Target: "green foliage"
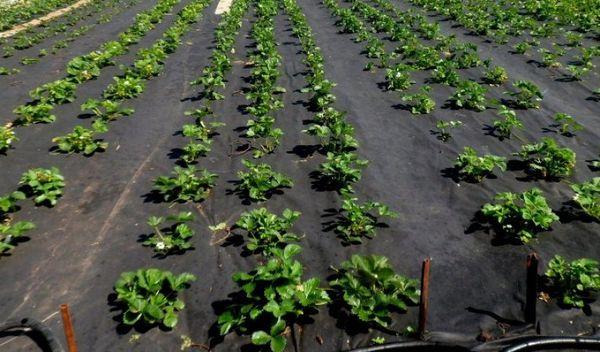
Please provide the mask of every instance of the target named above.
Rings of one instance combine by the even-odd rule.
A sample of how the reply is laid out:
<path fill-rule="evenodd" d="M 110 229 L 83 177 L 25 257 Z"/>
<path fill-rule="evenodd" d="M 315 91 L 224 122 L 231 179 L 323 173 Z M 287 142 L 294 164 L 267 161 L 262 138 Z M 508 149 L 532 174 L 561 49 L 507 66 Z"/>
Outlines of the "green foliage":
<path fill-rule="evenodd" d="M 100 63 L 96 60 L 94 60 L 90 57 L 76 57 L 69 62 L 67 66 L 67 72 L 69 79 L 74 81 L 80 83 L 91 80 L 99 76 L 101 68 Z"/>
<path fill-rule="evenodd" d="M 101 120 L 96 120 L 92 125 L 91 129 L 84 128 L 83 126 L 78 125 L 74 127 L 73 132 L 61 137 L 56 137 L 51 140 L 57 144 L 58 149 L 62 152 L 67 153 L 82 153 L 87 156 L 93 155 L 96 152 L 106 150 L 108 143 L 96 138 L 97 134 L 108 132 L 108 126 Z"/>
<path fill-rule="evenodd" d="M 123 304 L 123 311 L 122 322 L 126 325 L 134 325 L 141 320 L 148 324 L 161 324 L 169 329 L 175 327 L 178 321 L 177 313 L 185 307 L 184 302 L 177 298 L 177 294 L 187 288 L 191 282 L 195 281 L 196 277 L 189 273 L 183 273 L 179 275 L 175 275 L 170 272 L 154 268 L 140 269 L 134 272 L 123 272 L 115 284 L 115 291 L 117 295 L 117 301 Z"/>
<path fill-rule="evenodd" d="M 193 246 L 188 242 L 195 232 L 187 223 L 193 221 L 194 217 L 191 212 L 181 212 L 176 215 L 166 217 L 166 220 L 172 223 L 166 227 L 162 227 L 165 222 L 165 218 L 152 216 L 148 220 L 147 224 L 154 229 L 154 234 L 146 238 L 142 244 L 153 247 L 156 252 L 162 255 L 167 255 L 173 253 L 178 253 L 189 249 Z"/>
<path fill-rule="evenodd" d="M 548 268 L 545 274 L 553 287 L 557 292 L 563 304 L 579 308 L 583 308 L 588 300 L 600 290 L 600 268 L 599 264 L 596 260 L 585 258 L 580 258 L 569 263 L 562 257 L 557 255 L 548 263 Z"/>
<path fill-rule="evenodd" d="M 386 78 L 388 82 L 388 90 L 405 90 L 415 83 L 411 78 L 409 72 L 410 66 L 402 64 L 398 64 L 386 70 Z"/>
<path fill-rule="evenodd" d="M 516 194 L 508 192 L 499 193 L 495 196 L 496 204 L 488 203 L 483 206 L 482 211 L 483 215 L 490 219 L 490 220 L 502 234 L 512 238 L 516 237 L 523 243 L 527 243 L 536 236 L 536 233 L 544 230 L 548 230 L 553 223 L 560 219 L 547 204 L 546 200 L 539 189 L 534 188 L 521 194 Z"/>
<path fill-rule="evenodd" d="M 124 116 L 129 116 L 134 113 L 135 110 L 131 108 L 125 108 L 121 106 L 121 102 L 118 101 L 106 100 L 89 99 L 81 105 L 81 111 L 91 111 L 96 118 L 106 122 L 114 121 Z"/>
<path fill-rule="evenodd" d="M 580 184 L 572 184 L 571 188 L 575 193 L 573 200 L 589 215 L 599 221 L 600 221 L 600 177 L 595 177 L 591 180 Z"/>
<path fill-rule="evenodd" d="M 143 92 L 145 87 L 142 78 L 131 76 L 126 76 L 122 77 L 113 77 L 115 82 L 109 85 L 105 91 L 103 95 L 105 99 L 114 100 L 119 100 L 135 98 Z"/>
<path fill-rule="evenodd" d="M 484 111 L 486 108 L 486 97 L 487 89 L 476 82 L 467 80 L 458 83 L 456 90 L 449 99 L 455 107 L 464 108 L 480 111 Z"/>
<path fill-rule="evenodd" d="M 293 323 L 299 318 L 314 312 L 321 305 L 326 304 L 331 300 L 325 290 L 319 287 L 320 281 L 316 278 L 312 278 L 306 281 L 302 281 L 303 269 L 302 264 L 292 258 L 301 251 L 301 247 L 294 244 L 288 244 L 284 249 L 276 248 L 271 251 L 269 260 L 248 273 L 240 272 L 233 275 L 233 280 L 241 290 L 234 297 L 223 313 L 218 316 L 218 324 L 221 335 L 225 335 L 233 330 L 237 330 L 241 333 L 252 333 L 252 342 L 256 345 L 269 345 L 272 352 L 284 352 L 287 342 L 284 335 L 287 326 Z"/>
<path fill-rule="evenodd" d="M 282 216 L 278 216 L 270 212 L 265 208 L 260 208 L 247 212 L 243 212 L 235 226 L 247 232 L 248 242 L 245 249 L 255 253 L 261 253 L 265 256 L 268 256 L 274 248 L 280 248 L 291 242 L 295 242 L 299 240 L 298 236 L 288 231 L 302 213 L 288 209 L 283 210 Z"/>
<path fill-rule="evenodd" d="M 21 105 L 14 109 L 14 113 L 21 116 L 14 122 L 21 125 L 29 125 L 35 123 L 50 123 L 55 122 L 56 116 L 51 114 L 51 112 L 54 108 L 54 106 L 48 103 L 44 102 L 38 102 L 34 104 Z"/>
<path fill-rule="evenodd" d="M 560 148 L 554 139 L 550 138 L 543 138 L 538 144 L 526 144 L 521 147 L 521 152 L 513 153 L 525 161 L 531 171 L 543 178 L 560 178 L 570 176 L 574 168 L 576 161 L 576 155 L 570 148 Z"/>
<path fill-rule="evenodd" d="M 444 60 L 439 63 L 436 68 L 432 71 L 431 78 L 434 83 L 440 83 L 451 86 L 456 86 L 460 81 L 460 76 L 456 68 L 456 64 L 451 61 Z"/>
<path fill-rule="evenodd" d="M 382 204 L 378 202 L 371 201 L 359 204 L 357 198 L 353 198 L 345 194 L 342 206 L 339 212 L 340 216 L 335 225 L 335 231 L 340 237 L 345 244 L 361 244 L 363 237 L 372 238 L 376 235 L 376 228 L 378 224 L 378 217 L 396 217 L 397 214 L 389 210 L 388 206 Z"/>
<path fill-rule="evenodd" d="M 485 73 L 483 80 L 487 83 L 491 85 L 496 85 L 498 86 L 503 84 L 508 81 L 508 75 L 506 69 L 500 66 L 495 66 L 495 67 L 488 69 Z"/>
<path fill-rule="evenodd" d="M 0 153 L 4 153 L 5 152 L 10 148 L 13 143 L 14 142 L 18 141 L 18 137 L 17 139 L 16 134 L 14 131 L 14 127 L 9 123 L 4 126 L 0 126 Z"/>
<path fill-rule="evenodd" d="M 52 207 L 56 205 L 58 200 L 62 195 L 62 191 L 65 185 L 64 178 L 60 173 L 59 168 L 53 167 L 49 169 L 37 168 L 31 169 L 24 173 L 21 178 L 20 183 L 28 196 L 34 196 L 34 203 L 38 205 L 48 202 Z"/>
<path fill-rule="evenodd" d="M 507 92 L 505 93 L 515 98 L 514 103 L 516 107 L 525 109 L 534 108 L 539 108 L 541 100 L 543 99 L 543 95 L 540 89 L 533 82 L 523 80 L 519 80 L 515 82 L 514 81 L 513 86 L 516 90 L 516 92 Z"/>
<path fill-rule="evenodd" d="M 282 187 L 292 187 L 293 183 L 291 179 L 280 173 L 273 171 L 270 165 L 263 163 L 255 164 L 246 160 L 242 160 L 242 164 L 249 170 L 247 172 L 241 171 L 238 172 L 238 176 L 240 180 L 236 188 L 238 192 L 245 195 L 253 201 L 262 201 L 267 200 L 271 193 Z"/>
<path fill-rule="evenodd" d="M 499 119 L 493 121 L 493 127 L 499 138 L 502 139 L 506 138 L 507 139 L 511 137 L 513 128 L 523 129 L 523 124 L 516 114 L 514 110 L 511 110 L 502 104 L 499 109 L 498 114 L 505 118 L 501 120 Z"/>
<path fill-rule="evenodd" d="M 489 155 L 478 156 L 476 150 L 470 147 L 465 147 L 463 153 L 459 154 L 454 164 L 458 172 L 464 176 L 477 182 L 481 182 L 483 178 L 491 174 L 495 168 L 505 171 L 507 166 L 506 162 L 506 158 L 493 155 Z"/>
<path fill-rule="evenodd" d="M 417 304 L 420 296 L 417 280 L 407 278 L 395 273 L 386 257 L 374 255 L 353 255 L 350 260 L 342 263 L 342 267 L 337 273 L 337 277 L 330 284 L 349 308 L 352 314 L 362 321 L 386 328 L 392 324 L 391 312 L 396 311 L 403 312 L 407 310 L 407 306 Z"/>
<path fill-rule="evenodd" d="M 211 189 L 215 186 L 215 182 L 218 176 L 205 170 L 198 170 L 193 166 L 188 166 L 187 168 L 175 167 L 172 173 L 174 177 L 160 176 L 154 181 L 154 188 L 162 197 L 164 201 L 171 202 L 189 202 L 187 201 L 199 202 L 207 198 L 210 193 Z"/>
<path fill-rule="evenodd" d="M 365 168 L 368 164 L 368 161 L 359 159 L 357 155 L 352 152 L 337 153 L 327 152 L 327 161 L 321 164 L 319 172 L 322 180 L 326 182 L 330 186 L 342 191 L 343 190 L 349 191 L 353 190 L 351 184 L 359 181 L 361 177 L 361 169 Z"/>
<path fill-rule="evenodd" d="M 436 128 L 439 130 L 435 132 L 437 134 L 437 138 L 442 141 L 446 142 L 453 137 L 451 135 L 450 133 L 450 129 L 452 129 L 460 127 L 463 125 L 462 121 L 458 120 L 451 120 L 447 121 L 439 120 L 436 123 Z"/>
<path fill-rule="evenodd" d="M 0 220 L 3 220 L 5 213 L 14 212 L 17 208 L 17 203 L 18 201 L 26 199 L 26 195 L 22 192 L 18 191 L 15 191 L 7 195 L 0 197 Z"/>
<path fill-rule="evenodd" d="M 565 113 L 558 113 L 554 116 L 554 120 L 556 123 L 555 127 L 558 127 L 561 134 L 565 136 L 574 136 L 575 132 L 583 129 L 583 126 L 576 121 L 574 117 Z"/>
<path fill-rule="evenodd" d="M 339 119 L 327 124 L 316 124 L 303 131 L 309 134 L 317 136 L 321 139 L 321 143 L 328 152 L 340 153 L 355 149 L 358 145 L 358 143 L 354 136 L 354 127 L 343 119 Z"/>
<path fill-rule="evenodd" d="M 427 114 L 433 111 L 436 105 L 434 100 L 429 96 L 430 88 L 429 86 L 425 86 L 421 88 L 421 93 L 409 94 L 402 96 L 402 100 L 409 103 L 410 111 L 414 114 Z"/>
<path fill-rule="evenodd" d="M 54 105 L 57 104 L 63 104 L 71 102 L 75 100 L 75 92 L 77 85 L 65 79 L 48 83 L 36 88 L 29 93 L 32 99 Z"/>
<path fill-rule="evenodd" d="M 23 234 L 35 228 L 35 226 L 32 222 L 21 221 L 13 224 L 9 222 L 4 222 L 0 223 L 0 254 L 4 253 L 14 248 L 19 238 L 23 236 Z M 0 197 L 0 202 L 2 199 Z"/>

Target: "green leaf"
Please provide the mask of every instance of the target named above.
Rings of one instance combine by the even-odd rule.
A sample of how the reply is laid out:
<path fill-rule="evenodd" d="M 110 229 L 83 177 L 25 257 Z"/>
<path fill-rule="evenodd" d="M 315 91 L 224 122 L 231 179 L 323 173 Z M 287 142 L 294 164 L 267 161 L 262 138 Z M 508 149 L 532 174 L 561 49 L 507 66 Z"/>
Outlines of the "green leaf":
<path fill-rule="evenodd" d="M 257 331 L 252 334 L 252 343 L 256 345 L 264 345 L 270 342 L 272 337 L 265 332 L 263 331 Z"/>

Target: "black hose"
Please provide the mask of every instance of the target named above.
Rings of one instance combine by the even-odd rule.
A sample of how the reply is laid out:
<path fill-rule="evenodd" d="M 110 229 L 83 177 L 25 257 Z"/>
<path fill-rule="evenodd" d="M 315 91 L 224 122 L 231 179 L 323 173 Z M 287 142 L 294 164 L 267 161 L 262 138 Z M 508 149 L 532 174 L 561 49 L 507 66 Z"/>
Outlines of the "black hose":
<path fill-rule="evenodd" d="M 469 349 L 459 346 L 434 342 L 412 341 L 407 341 L 403 342 L 399 342 L 367 347 L 354 349 L 349 352 L 368 352 L 391 351 L 422 351 L 433 352 L 437 351 L 444 352 L 468 352 Z"/>
<path fill-rule="evenodd" d="M 600 350 L 600 338 L 586 337 L 541 337 L 537 338 L 534 338 L 524 342 L 502 349 L 501 352 L 513 352 L 534 351 L 542 349 L 562 349 L 566 348 L 573 349 Z"/>
<path fill-rule="evenodd" d="M 20 329 L 28 329 L 42 338 L 42 341 L 35 341 L 37 342 L 46 347 L 47 347 L 50 352 L 64 352 L 63 348 L 59 341 L 55 338 L 51 330 L 46 326 L 40 322 L 34 319 L 28 318 L 24 318 L 19 320 L 10 320 L 0 325 L 0 333 L 7 332 L 11 330 Z"/>

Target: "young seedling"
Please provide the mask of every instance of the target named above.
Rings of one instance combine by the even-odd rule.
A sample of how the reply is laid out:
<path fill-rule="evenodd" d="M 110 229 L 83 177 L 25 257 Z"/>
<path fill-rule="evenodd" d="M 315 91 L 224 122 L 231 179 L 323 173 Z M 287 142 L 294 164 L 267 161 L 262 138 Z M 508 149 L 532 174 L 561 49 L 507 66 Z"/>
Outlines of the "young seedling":
<path fill-rule="evenodd" d="M 118 101 L 106 100 L 89 99 L 81 105 L 81 111 L 91 111 L 96 118 L 106 122 L 111 122 L 125 116 L 129 116 L 134 113 L 135 110 L 131 108 L 125 108 L 121 106 L 121 102 Z"/>
<path fill-rule="evenodd" d="M 349 152 L 339 153 L 339 154 L 328 152 L 327 155 L 327 161 L 321 164 L 319 172 L 322 180 L 339 191 L 347 191 L 351 192 L 352 188 L 351 184 L 360 180 L 361 176 L 361 169 L 365 168 L 368 164 L 368 161 L 359 159 L 355 153 Z"/>
<path fill-rule="evenodd" d="M 447 121 L 439 120 L 436 123 L 436 127 L 438 131 L 436 131 L 437 137 L 440 141 L 446 142 L 452 138 L 450 131 L 452 129 L 458 128 L 463 125 L 462 121 L 458 120 L 451 120 Z"/>
<path fill-rule="evenodd" d="M 519 80 L 515 82 L 514 81 L 513 86 L 516 90 L 516 92 L 505 92 L 505 93 L 515 98 L 514 103 L 516 107 L 523 109 L 535 108 L 536 109 L 540 107 L 540 102 L 543 98 L 543 95 L 540 89 L 533 83 L 529 81 Z"/>
<path fill-rule="evenodd" d="M 126 76 L 122 77 L 115 77 L 113 78 L 115 82 L 109 85 L 103 95 L 104 98 L 110 100 L 121 100 L 134 98 L 140 95 L 144 91 L 145 87 L 142 78 L 138 77 L 130 76 Z"/>
<path fill-rule="evenodd" d="M 23 190 L 26 195 L 35 197 L 33 202 L 37 205 L 47 203 L 52 206 L 56 205 L 58 200 L 62 195 L 62 191 L 65 185 L 64 178 L 60 173 L 59 168 L 53 167 L 49 169 L 37 168 L 29 170 L 22 175 L 20 182 Z"/>
<path fill-rule="evenodd" d="M 564 305 L 579 308 L 584 308 L 587 302 L 591 301 L 593 297 L 600 289 L 600 266 L 597 260 L 586 258 L 581 258 L 568 263 L 562 256 L 556 255 L 549 263 L 545 275 L 551 286 L 555 291 Z"/>
<path fill-rule="evenodd" d="M 45 84 L 40 87 L 36 88 L 29 93 L 32 99 L 42 102 L 48 103 L 53 105 L 58 104 L 63 104 L 75 101 L 75 92 L 77 85 L 67 80 L 58 80 L 53 82 Z"/>
<path fill-rule="evenodd" d="M 170 272 L 154 268 L 140 269 L 134 272 L 123 272 L 114 287 L 117 295 L 117 302 L 121 303 L 123 307 L 122 323 L 126 325 L 135 325 L 139 320 L 151 325 L 160 324 L 168 328 L 174 328 L 178 321 L 178 312 L 184 309 L 185 305 L 183 301 L 177 298 L 178 293 L 189 287 L 190 283 L 196 280 L 195 276 L 189 273 L 183 273 L 179 275 L 175 275 Z"/>
<path fill-rule="evenodd" d="M 52 139 L 52 142 L 57 144 L 58 150 L 65 153 L 82 153 L 87 156 L 91 156 L 98 151 L 104 151 L 108 147 L 108 143 L 96 138 L 97 134 L 108 132 L 108 126 L 101 120 L 95 120 L 90 130 L 78 125 L 74 127 L 73 132 L 61 137 L 56 137 Z"/>
<path fill-rule="evenodd" d="M 164 228 L 162 227 L 165 222 L 165 218 L 161 217 L 151 216 L 148 220 L 147 224 L 154 230 L 154 234 L 147 237 L 143 244 L 147 246 L 151 246 L 158 254 L 165 255 L 183 252 L 191 248 L 192 244 L 188 242 L 196 232 L 186 223 L 194 221 L 194 217 L 191 212 L 180 212 L 179 214 L 167 217 L 166 221 L 173 223 Z"/>
<path fill-rule="evenodd" d="M 495 66 L 495 67 L 488 69 L 485 73 L 483 78 L 484 82 L 490 85 L 496 86 L 500 86 L 508 81 L 508 75 L 506 69 L 500 66 Z"/>
<path fill-rule="evenodd" d="M 396 90 L 394 91 L 402 90 L 406 90 L 416 82 L 411 79 L 409 71 L 410 70 L 410 66 L 403 64 L 398 64 L 393 67 L 386 70 L 386 77 L 388 84 L 388 90 Z"/>
<path fill-rule="evenodd" d="M 556 124 L 551 127 L 557 127 L 562 135 L 569 137 L 574 136 L 577 131 L 583 130 L 583 126 L 576 121 L 574 117 L 565 113 L 558 113 L 554 116 L 554 120 Z"/>
<path fill-rule="evenodd" d="M 353 255 L 349 261 L 343 262 L 339 270 L 334 269 L 336 273 L 335 279 L 330 282 L 331 287 L 335 290 L 337 297 L 344 302 L 345 306 L 350 310 L 351 314 L 363 322 L 387 329 L 392 324 L 392 312 L 405 312 L 409 306 L 418 304 L 420 296 L 419 284 L 417 280 L 407 278 L 394 272 L 388 258 L 375 255 Z"/>
<path fill-rule="evenodd" d="M 10 148 L 14 142 L 18 141 L 13 125 L 10 123 L 8 123 L 4 126 L 0 126 L 0 153 L 4 153 Z"/>
<path fill-rule="evenodd" d="M 242 164 L 249 170 L 247 172 L 241 171 L 238 172 L 238 176 L 240 180 L 236 188 L 236 191 L 247 196 L 251 201 L 265 201 L 276 190 L 283 187 L 292 187 L 293 183 L 291 179 L 280 173 L 273 171 L 270 165 L 264 163 L 256 164 L 246 160 L 242 160 Z"/>
<path fill-rule="evenodd" d="M 24 221 L 17 222 L 13 224 L 9 221 L 0 222 L 0 255 L 6 252 L 11 250 L 15 247 L 17 243 L 19 238 L 23 236 L 27 232 L 35 228 L 34 224 L 30 222 Z"/>
<path fill-rule="evenodd" d="M 508 139 L 512 136 L 512 132 L 514 128 L 518 129 L 522 129 L 524 128 L 523 124 L 516 114 L 514 110 L 508 109 L 505 105 L 501 105 L 497 114 L 505 118 L 501 120 L 499 119 L 493 121 L 493 126 L 494 130 L 497 134 L 500 139 Z"/>
<path fill-rule="evenodd" d="M 404 95 L 401 100 L 408 102 L 411 109 L 412 114 L 427 114 L 433 111 L 435 107 L 435 102 L 429 95 L 431 88 L 428 86 L 423 86 L 420 93 L 410 94 Z"/>
<path fill-rule="evenodd" d="M 291 242 L 297 242 L 300 238 L 289 231 L 293 224 L 299 217 L 301 213 L 286 208 L 280 217 L 272 213 L 265 208 L 260 208 L 248 212 L 244 212 L 236 223 L 236 227 L 245 231 L 248 237 L 247 250 L 254 253 L 260 253 L 264 256 L 268 256 L 274 248 L 280 248 L 284 247 Z"/>
<path fill-rule="evenodd" d="M 585 213 L 594 218 L 598 221 L 600 221 L 600 177 L 595 177 L 591 180 L 580 184 L 572 184 L 571 188 L 575 193 L 573 199 Z"/>
<path fill-rule="evenodd" d="M 164 201 L 171 202 L 186 202 L 191 201 L 196 202 L 200 202 L 207 198 L 211 190 L 215 185 L 215 181 L 218 176 L 205 170 L 198 170 L 193 166 L 188 166 L 187 168 L 175 167 L 172 173 L 174 177 L 160 176 L 154 181 L 154 189 L 162 196 Z"/>
<path fill-rule="evenodd" d="M 15 122 L 16 124 L 23 125 L 28 125 L 36 123 L 51 123 L 55 121 L 56 117 L 55 115 L 51 114 L 51 112 L 54 108 L 54 106 L 48 103 L 44 102 L 38 102 L 34 104 L 21 105 L 14 109 L 14 113 L 20 116 Z"/>
<path fill-rule="evenodd" d="M 451 101 L 454 107 L 470 109 L 477 111 L 484 111 L 486 108 L 486 97 L 487 89 L 476 82 L 467 80 L 459 83 L 455 91 L 449 100 Z"/>
<path fill-rule="evenodd" d="M 537 233 L 544 230 L 548 230 L 553 223 L 559 220 L 559 218 L 548 205 L 541 191 L 537 188 L 534 188 L 521 194 L 506 192 L 500 193 L 495 196 L 496 204 L 489 203 L 485 204 L 482 209 L 482 214 L 490 220 L 500 234 L 512 238 L 516 238 L 523 243 L 527 243 L 536 237 Z"/>
<path fill-rule="evenodd" d="M 550 138 L 543 138 L 538 144 L 526 144 L 521 147 L 521 152 L 512 154 L 523 159 L 533 173 L 537 174 L 543 178 L 560 178 L 570 176 L 574 168 L 576 161 L 576 154 L 570 148 L 560 148 L 554 139 Z"/>
<path fill-rule="evenodd" d="M 357 198 L 353 198 L 348 195 L 344 195 L 343 203 L 340 212 L 340 216 L 336 223 L 335 231 L 340 237 L 344 244 L 358 244 L 362 243 L 363 237 L 371 239 L 376 235 L 376 227 L 378 223 L 378 217 L 395 217 L 398 215 L 387 208 L 389 207 L 378 202 L 366 202 L 360 205 Z M 376 211 L 376 215 L 372 214 Z"/>
<path fill-rule="evenodd" d="M 478 156 L 476 150 L 470 147 L 465 147 L 463 153 L 459 154 L 454 164 L 457 172 L 466 178 L 473 180 L 480 183 L 484 178 L 492 174 L 493 171 L 496 167 L 502 171 L 505 171 L 507 166 L 506 162 L 506 158 L 493 155 L 489 155 Z"/>
<path fill-rule="evenodd" d="M 431 78 L 434 83 L 439 83 L 451 86 L 456 86 L 460 81 L 460 76 L 456 68 L 456 64 L 452 61 L 445 60 L 440 62 L 437 66 L 432 72 Z"/>

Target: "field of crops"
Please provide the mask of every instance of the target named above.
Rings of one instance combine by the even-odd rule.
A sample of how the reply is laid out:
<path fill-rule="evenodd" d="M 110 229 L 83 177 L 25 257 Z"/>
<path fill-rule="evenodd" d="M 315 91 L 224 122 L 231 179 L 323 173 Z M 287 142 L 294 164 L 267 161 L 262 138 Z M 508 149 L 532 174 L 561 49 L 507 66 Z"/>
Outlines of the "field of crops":
<path fill-rule="evenodd" d="M 600 345 L 600 104 L 600 2 L 591 0 L 257 0 L 31 0 L 0 8 L 0 330 L 0 351 L 72 351 L 74 341 L 81 351 L 374 351 L 389 344 L 419 343 L 423 351 L 496 351 L 524 340 L 552 336 L 589 338 L 588 344 Z M 42 335 L 23 330 L 24 319 L 39 321 L 58 341 L 47 348 Z M 68 324 L 58 309 L 68 303 L 75 341 L 62 331 Z M 29 25 L 44 15 L 50 19 Z"/>

